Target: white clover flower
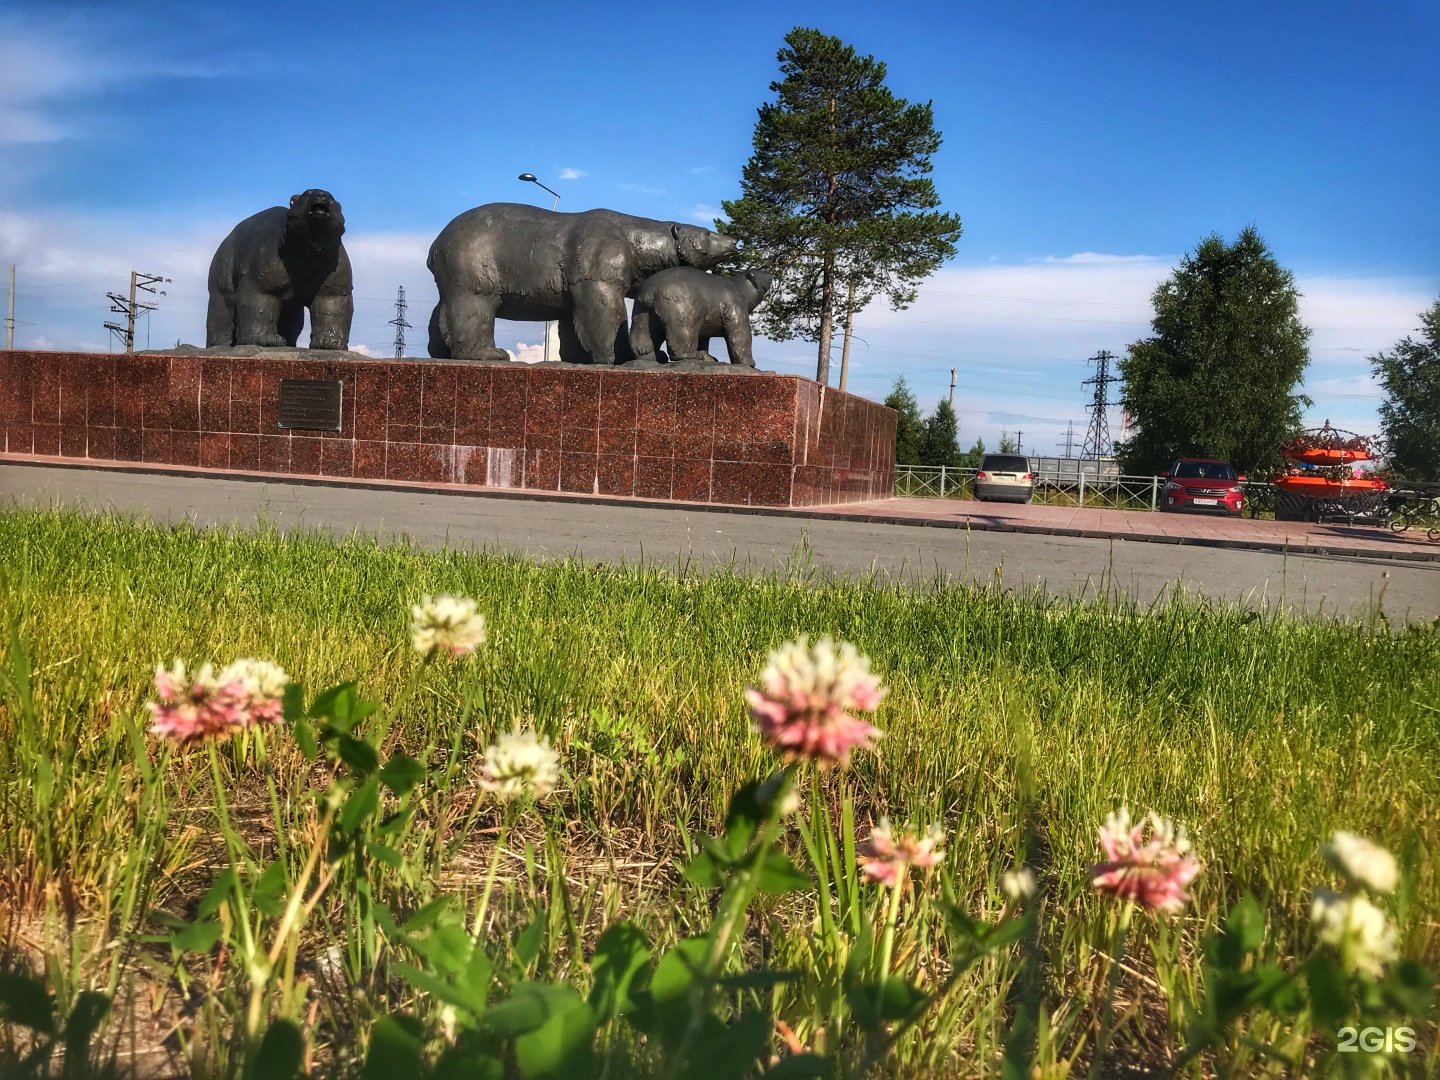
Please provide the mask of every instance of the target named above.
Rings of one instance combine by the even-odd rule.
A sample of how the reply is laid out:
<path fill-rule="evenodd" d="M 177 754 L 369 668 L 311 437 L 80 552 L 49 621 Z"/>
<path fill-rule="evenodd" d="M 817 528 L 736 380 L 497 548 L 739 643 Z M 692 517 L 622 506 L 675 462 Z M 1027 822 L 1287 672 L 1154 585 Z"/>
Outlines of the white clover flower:
<path fill-rule="evenodd" d="M 413 645 L 416 651 L 429 656 L 442 649 L 458 656 L 471 653 L 486 640 L 485 619 L 476 610 L 477 605 L 473 599 L 445 594 L 434 598 L 424 597 L 422 603 L 413 606 L 411 628 Z"/>
<path fill-rule="evenodd" d="M 560 778 L 559 756 L 545 737 L 536 735 L 533 731 L 513 731 L 499 736 L 486 752 L 482 772 L 481 786 L 497 795 L 502 801 L 510 801 L 525 795 L 543 798 L 558 785 Z"/>
<path fill-rule="evenodd" d="M 242 658 L 231 663 L 217 676 L 221 684 L 238 683 L 243 686 L 247 695 L 253 700 L 280 699 L 291 679 L 283 668 L 269 661 L 253 658 Z"/>
<path fill-rule="evenodd" d="M 1322 942 L 1335 948 L 1347 970 L 1378 978 L 1382 973 L 1384 966 L 1398 957 L 1398 946 L 1396 930 L 1383 911 L 1363 896 L 1339 894 L 1322 888 L 1316 890 L 1312 902 L 1312 918 L 1318 925 L 1318 936 Z"/>
<path fill-rule="evenodd" d="M 1004 895 L 1013 903 L 1019 903 L 1032 897 L 1038 888 L 1034 872 L 1028 868 L 1023 866 L 1003 873 L 1001 880 L 1001 889 Z"/>
<path fill-rule="evenodd" d="M 1335 831 L 1330 842 L 1321 848 L 1327 861 L 1353 885 L 1359 885 L 1379 894 L 1391 894 L 1398 882 L 1398 868 L 1395 858 L 1390 852 L 1361 836 L 1345 831 Z"/>

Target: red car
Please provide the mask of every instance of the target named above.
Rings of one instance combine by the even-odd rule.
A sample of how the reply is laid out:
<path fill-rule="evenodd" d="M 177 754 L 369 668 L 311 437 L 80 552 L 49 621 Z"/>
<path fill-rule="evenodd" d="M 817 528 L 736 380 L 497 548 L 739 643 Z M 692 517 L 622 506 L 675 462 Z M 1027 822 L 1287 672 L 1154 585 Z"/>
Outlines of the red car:
<path fill-rule="evenodd" d="M 1167 512 L 1179 512 L 1192 511 L 1223 513 L 1239 517 L 1244 507 L 1244 494 L 1241 485 L 1245 480 L 1244 476 L 1238 476 L 1228 462 L 1210 459 L 1180 459 L 1166 476 L 1160 509 Z"/>

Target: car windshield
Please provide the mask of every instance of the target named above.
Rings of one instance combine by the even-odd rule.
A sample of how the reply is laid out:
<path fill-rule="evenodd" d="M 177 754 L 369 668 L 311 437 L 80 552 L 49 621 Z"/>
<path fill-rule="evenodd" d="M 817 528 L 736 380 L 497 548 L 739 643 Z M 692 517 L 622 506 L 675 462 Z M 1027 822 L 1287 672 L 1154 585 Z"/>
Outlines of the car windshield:
<path fill-rule="evenodd" d="M 987 455 L 982 459 L 981 470 L 989 472 L 1012 472 L 1025 473 L 1030 471 L 1029 462 L 1026 457 L 1009 455 Z"/>
<path fill-rule="evenodd" d="M 1212 462 L 1201 462 L 1190 461 L 1178 463 L 1173 474 L 1176 478 L 1205 479 L 1232 481 L 1236 478 L 1234 472 L 1229 464 Z"/>

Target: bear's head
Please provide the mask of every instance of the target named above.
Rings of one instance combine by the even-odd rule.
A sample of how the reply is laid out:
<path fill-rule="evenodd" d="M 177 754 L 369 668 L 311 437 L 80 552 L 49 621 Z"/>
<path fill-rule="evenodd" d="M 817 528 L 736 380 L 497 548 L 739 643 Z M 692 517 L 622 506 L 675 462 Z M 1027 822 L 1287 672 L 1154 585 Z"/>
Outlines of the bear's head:
<path fill-rule="evenodd" d="M 337 244 L 345 228 L 341 206 L 327 190 L 310 189 L 291 198 L 287 215 L 286 230 L 290 236 L 303 240 L 315 248 Z"/>
<path fill-rule="evenodd" d="M 747 270 L 740 276 L 746 284 L 749 310 L 753 311 L 765 297 L 773 286 L 775 279 L 774 275 L 766 271 L 760 270 Z"/>
<path fill-rule="evenodd" d="M 738 244 L 734 239 L 698 226 L 676 223 L 671 225 L 671 231 L 676 247 L 678 264 L 708 270 L 738 252 Z"/>

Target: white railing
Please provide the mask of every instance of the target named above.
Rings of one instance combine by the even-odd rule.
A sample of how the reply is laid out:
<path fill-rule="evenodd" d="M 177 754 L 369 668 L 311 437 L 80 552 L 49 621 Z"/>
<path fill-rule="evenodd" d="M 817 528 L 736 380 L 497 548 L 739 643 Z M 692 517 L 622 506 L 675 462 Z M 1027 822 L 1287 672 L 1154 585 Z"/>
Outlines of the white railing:
<path fill-rule="evenodd" d="M 1049 505 L 1069 505 L 1154 510 L 1158 508 L 1164 480 L 1160 477 L 1086 472 L 1061 473 L 1042 470 L 1035 473 L 1034 502 Z M 896 465 L 895 492 L 896 496 L 972 499 L 976 469 L 941 466 L 916 466 Z"/>

